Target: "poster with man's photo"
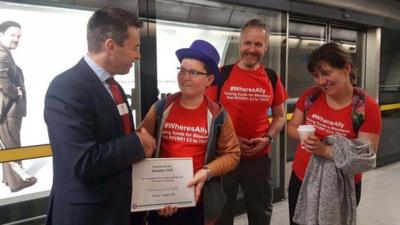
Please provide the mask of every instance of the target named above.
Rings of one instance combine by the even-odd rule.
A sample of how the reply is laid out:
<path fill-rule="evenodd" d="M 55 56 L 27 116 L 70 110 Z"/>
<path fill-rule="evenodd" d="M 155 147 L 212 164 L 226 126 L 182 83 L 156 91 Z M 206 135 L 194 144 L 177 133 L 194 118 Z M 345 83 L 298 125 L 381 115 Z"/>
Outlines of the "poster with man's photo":
<path fill-rule="evenodd" d="M 2 75 L 0 82 L 0 104 L 2 112 L 0 112 L 0 157 L 2 149 L 21 148 L 17 151 L 23 151 L 25 147 L 48 144 L 47 128 L 43 118 L 44 98 L 49 84 L 54 77 L 74 65 L 87 53 L 86 32 L 86 24 L 93 11 L 23 4 L 0 2 L 0 24 L 4 24 L 3 31 L 0 25 L 0 60 L 15 63 L 11 65 L 7 64 L 11 69 L 0 68 Z M 52 157 L 41 158 L 1 163 L 0 176 L 0 206 L 24 200 L 48 196 L 52 180 Z M 134 67 L 129 74 L 124 76 L 118 76 L 117 80 L 128 94 L 135 85 L 134 80 Z M 14 95 L 13 102 L 5 97 L 5 89 L 12 92 L 7 95 Z M 3 73 L 6 69 L 9 73 Z"/>

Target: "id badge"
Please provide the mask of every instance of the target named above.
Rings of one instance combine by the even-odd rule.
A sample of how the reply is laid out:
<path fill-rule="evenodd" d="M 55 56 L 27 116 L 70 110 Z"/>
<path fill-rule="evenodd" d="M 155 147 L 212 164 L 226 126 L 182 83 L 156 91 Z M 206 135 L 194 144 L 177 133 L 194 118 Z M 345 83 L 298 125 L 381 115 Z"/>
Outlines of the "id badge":
<path fill-rule="evenodd" d="M 128 107 L 126 103 L 120 103 L 122 104 L 118 104 L 117 106 L 120 116 L 127 114 L 129 111 L 128 112 Z"/>

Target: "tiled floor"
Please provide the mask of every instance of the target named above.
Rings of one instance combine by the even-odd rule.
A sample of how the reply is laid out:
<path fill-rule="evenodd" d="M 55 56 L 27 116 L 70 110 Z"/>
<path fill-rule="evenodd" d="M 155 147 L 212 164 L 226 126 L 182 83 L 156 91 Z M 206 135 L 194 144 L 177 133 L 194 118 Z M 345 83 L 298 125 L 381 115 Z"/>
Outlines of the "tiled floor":
<path fill-rule="evenodd" d="M 400 225 L 400 161 L 371 171 L 364 174 L 362 186 L 362 195 L 360 204 L 358 208 L 357 223 L 359 225 Z M 287 200 L 275 203 L 271 225 L 289 225 Z M 235 217 L 235 225 L 248 225 L 246 214 Z"/>

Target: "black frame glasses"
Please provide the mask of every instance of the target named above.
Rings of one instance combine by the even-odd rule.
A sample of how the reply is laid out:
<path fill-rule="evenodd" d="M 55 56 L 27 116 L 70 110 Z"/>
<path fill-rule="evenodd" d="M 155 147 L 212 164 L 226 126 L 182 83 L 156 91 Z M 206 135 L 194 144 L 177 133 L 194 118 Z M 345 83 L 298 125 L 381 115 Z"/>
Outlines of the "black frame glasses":
<path fill-rule="evenodd" d="M 188 70 L 182 67 L 177 67 L 178 73 L 179 76 L 183 76 L 187 74 L 189 74 L 191 78 L 192 77 L 198 77 L 204 75 L 206 76 L 209 75 L 207 72 L 201 72 L 194 70 Z"/>

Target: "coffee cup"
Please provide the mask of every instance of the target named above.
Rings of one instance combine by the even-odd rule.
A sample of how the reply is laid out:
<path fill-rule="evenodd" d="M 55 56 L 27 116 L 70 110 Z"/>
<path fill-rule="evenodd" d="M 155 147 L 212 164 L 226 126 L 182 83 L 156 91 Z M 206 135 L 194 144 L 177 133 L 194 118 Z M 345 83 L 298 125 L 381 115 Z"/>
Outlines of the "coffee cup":
<path fill-rule="evenodd" d="M 301 146 L 304 150 L 304 141 L 308 136 L 313 135 L 314 135 L 315 129 L 313 126 L 314 125 L 299 125 L 297 129 L 297 130 L 299 134 L 301 145 Z"/>

